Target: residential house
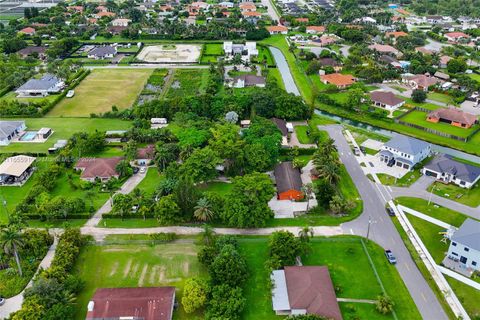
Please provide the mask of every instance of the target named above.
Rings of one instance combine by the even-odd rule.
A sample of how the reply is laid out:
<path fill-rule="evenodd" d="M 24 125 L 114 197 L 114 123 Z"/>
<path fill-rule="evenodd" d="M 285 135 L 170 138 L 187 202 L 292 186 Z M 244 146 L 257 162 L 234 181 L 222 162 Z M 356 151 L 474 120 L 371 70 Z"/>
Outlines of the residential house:
<path fill-rule="evenodd" d="M 230 41 L 227 41 L 223 43 L 223 49 L 226 56 L 234 56 L 238 54 L 241 55 L 245 55 L 249 58 L 252 56 L 256 56 L 258 55 L 258 51 L 256 47 L 256 42 L 248 42 L 248 41 L 244 44 L 234 44 Z"/>
<path fill-rule="evenodd" d="M 459 264 L 461 268 L 479 271 L 480 269 L 480 222 L 477 221 L 470 218 L 467 218 L 460 227 L 460 228 L 453 233 L 447 255 L 447 259 L 453 260 Z"/>
<path fill-rule="evenodd" d="M 480 167 L 468 164 L 454 160 L 452 156 L 443 154 L 440 154 L 422 168 L 422 173 L 427 176 L 431 176 L 443 183 L 453 183 L 462 188 L 472 188 L 480 179 Z"/>
<path fill-rule="evenodd" d="M 65 84 L 62 80 L 51 74 L 46 74 L 39 79 L 31 79 L 18 88 L 15 92 L 18 97 L 48 96 L 50 94 L 55 94 L 61 92 L 65 85 Z"/>
<path fill-rule="evenodd" d="M 22 29 L 18 32 L 29 36 L 31 36 L 35 35 L 36 31 L 34 28 L 31 27 L 27 27 Z"/>
<path fill-rule="evenodd" d="M 425 55 L 432 55 L 433 53 L 434 52 L 430 49 L 428 49 L 424 47 L 417 47 L 416 46 L 415 51 L 421 53 Z"/>
<path fill-rule="evenodd" d="M 245 11 L 241 13 L 243 18 L 247 21 L 251 23 L 255 24 L 262 18 L 262 14 L 260 12 L 252 11 Z"/>
<path fill-rule="evenodd" d="M 18 155 L 16 156 L 10 157 L 4 160 L 0 167 L 0 184 L 4 185 L 7 184 L 23 184 L 31 175 L 34 169 L 32 165 L 36 158 L 28 156 L 22 155 Z"/>
<path fill-rule="evenodd" d="M 277 191 L 277 200 L 299 200 L 303 199 L 304 195 L 302 191 L 302 185 L 301 174 L 299 169 L 293 167 L 293 163 L 291 161 L 283 162 L 276 165 L 274 169 L 274 173 Z"/>
<path fill-rule="evenodd" d="M 323 26 L 307 26 L 306 29 L 306 33 L 311 34 L 320 34 L 325 32 L 326 28 Z"/>
<path fill-rule="evenodd" d="M 454 126 L 464 128 L 469 128 L 476 124 L 478 120 L 476 115 L 464 112 L 458 109 L 454 108 L 440 108 L 429 113 L 427 117 L 427 121 L 435 123 L 441 122 L 448 123 Z"/>
<path fill-rule="evenodd" d="M 375 44 L 371 44 L 373 45 L 369 45 L 368 48 L 379 53 L 384 54 L 390 54 L 398 57 L 401 53 L 400 51 L 389 45 Z"/>
<path fill-rule="evenodd" d="M 380 151 L 380 160 L 386 163 L 390 166 L 396 165 L 405 169 L 412 170 L 415 165 L 429 156 L 431 152 L 431 145 L 423 141 L 398 134 L 383 145 Z"/>
<path fill-rule="evenodd" d="M 270 120 L 275 124 L 281 133 L 282 135 L 282 146 L 288 146 L 289 138 L 289 132 L 287 127 L 287 123 L 285 120 L 277 118 L 271 118 Z"/>
<path fill-rule="evenodd" d="M 375 106 L 383 108 L 387 110 L 392 111 L 396 110 L 402 106 L 405 102 L 404 100 L 395 96 L 392 92 L 386 91 L 374 91 L 370 93 L 370 98 Z"/>
<path fill-rule="evenodd" d="M 317 60 L 322 67 L 331 67 L 337 72 L 341 71 L 342 69 L 341 63 L 336 60 L 332 58 L 321 58 Z"/>
<path fill-rule="evenodd" d="M 243 74 L 245 75 L 240 75 L 233 78 L 232 82 L 231 87 L 238 88 L 252 87 L 252 86 L 264 88 L 266 84 L 266 82 L 265 78 L 266 77 L 249 74 Z"/>
<path fill-rule="evenodd" d="M 102 17 L 107 17 L 112 18 L 116 16 L 117 15 L 113 12 L 105 11 L 100 11 L 102 12 L 95 13 L 93 16 L 94 18 L 99 19 L 104 18 Z"/>
<path fill-rule="evenodd" d="M 118 178 L 119 174 L 116 170 L 116 166 L 124 159 L 121 157 L 113 157 L 111 158 L 81 158 L 77 163 L 74 168 L 77 170 L 82 171 L 80 178 L 83 180 L 93 182 L 97 180 L 103 181 L 107 181 L 113 178 Z"/>
<path fill-rule="evenodd" d="M 145 147 L 137 149 L 137 154 L 136 158 L 137 164 L 141 166 L 145 166 L 149 164 L 154 158 L 155 154 L 155 145 L 151 144 L 150 144 Z"/>
<path fill-rule="evenodd" d="M 448 39 L 446 40 L 456 43 L 462 40 L 469 40 L 470 38 L 470 36 L 462 32 L 449 32 L 444 34 L 444 36 Z"/>
<path fill-rule="evenodd" d="M 452 58 L 448 56 L 444 55 L 443 54 L 440 58 L 440 62 L 439 67 L 442 68 L 447 68 L 447 65 L 448 63 Z"/>
<path fill-rule="evenodd" d="M 338 42 L 342 40 L 342 39 L 334 35 L 323 35 L 318 38 L 314 38 L 312 41 L 312 44 L 318 46 L 322 47 L 330 45 Z"/>
<path fill-rule="evenodd" d="M 300 17 L 302 18 L 296 18 L 295 21 L 300 24 L 307 24 L 309 21 L 309 19 L 307 18 Z"/>
<path fill-rule="evenodd" d="M 29 56 L 35 56 L 35 54 L 39 58 L 43 60 L 46 56 L 46 50 L 47 48 L 43 46 L 28 46 L 18 51 L 17 52 L 17 53 L 20 57 L 25 58 Z"/>
<path fill-rule="evenodd" d="M 310 314 L 317 315 L 324 318 L 334 320 L 342 320 L 341 312 L 338 304 L 334 287 L 327 266 L 285 266 L 283 270 L 274 270 L 271 275 L 272 285 L 272 299 L 273 309 L 277 315 L 287 315 Z"/>
<path fill-rule="evenodd" d="M 386 38 L 394 38 L 396 41 L 399 37 L 403 37 L 408 36 L 408 33 L 401 31 L 395 31 L 393 32 L 386 32 L 385 34 Z"/>
<path fill-rule="evenodd" d="M 436 71 L 434 75 L 434 77 L 435 77 L 440 80 L 444 81 L 448 81 L 450 78 L 451 77 L 447 74 L 439 71 Z"/>
<path fill-rule="evenodd" d="M 100 288 L 96 290 L 94 295 L 87 305 L 87 311 L 86 320 L 111 319 L 131 319 L 154 320 L 171 320 L 175 303 L 175 287 L 136 287 L 134 288 Z"/>
<path fill-rule="evenodd" d="M 403 67 L 401 63 L 395 58 L 389 55 L 384 55 L 386 54 L 382 55 L 378 58 L 379 62 L 381 62 L 385 64 L 390 65 L 395 68 L 400 69 L 404 68 Z"/>
<path fill-rule="evenodd" d="M 286 35 L 288 32 L 288 28 L 282 25 L 277 25 L 275 26 L 268 26 L 266 27 L 268 32 L 272 35 L 278 34 L 282 34 Z"/>
<path fill-rule="evenodd" d="M 117 48 L 113 46 L 107 45 L 105 46 L 98 46 L 89 51 L 87 56 L 88 58 L 97 60 L 102 59 L 113 58 L 117 53 Z"/>
<path fill-rule="evenodd" d="M 118 18 L 116 19 L 115 19 L 111 22 L 112 26 L 121 27 L 128 27 L 129 23 L 133 20 L 122 18 Z"/>
<path fill-rule="evenodd" d="M 4 146 L 9 145 L 12 139 L 17 136 L 26 129 L 25 121 L 0 121 L 0 146 Z"/>
<path fill-rule="evenodd" d="M 234 2 L 227 1 L 223 1 L 218 4 L 219 7 L 228 9 L 233 8 L 235 4 L 234 3 Z"/>
<path fill-rule="evenodd" d="M 67 6 L 67 11 L 78 13 L 83 13 L 84 9 L 84 7 L 82 6 Z"/>
<path fill-rule="evenodd" d="M 332 84 L 336 86 L 341 89 L 343 89 L 355 83 L 356 79 L 353 75 L 336 73 L 331 74 L 321 75 L 320 74 L 320 78 L 323 83 L 328 84 Z"/>
<path fill-rule="evenodd" d="M 253 12 L 257 10 L 257 9 L 254 3 L 252 2 L 244 2 L 239 4 L 240 11 L 245 12 Z"/>
<path fill-rule="evenodd" d="M 422 18 L 427 22 L 432 24 L 436 24 L 441 23 L 444 21 L 443 16 L 437 15 L 429 15 Z"/>
<path fill-rule="evenodd" d="M 417 75 L 405 74 L 406 75 L 402 75 L 402 82 L 403 82 L 411 86 L 413 90 L 417 89 L 419 90 L 428 91 L 430 87 L 435 85 L 440 82 L 439 81 L 439 80 L 435 78 L 428 75 L 425 75 L 421 74 Z"/>

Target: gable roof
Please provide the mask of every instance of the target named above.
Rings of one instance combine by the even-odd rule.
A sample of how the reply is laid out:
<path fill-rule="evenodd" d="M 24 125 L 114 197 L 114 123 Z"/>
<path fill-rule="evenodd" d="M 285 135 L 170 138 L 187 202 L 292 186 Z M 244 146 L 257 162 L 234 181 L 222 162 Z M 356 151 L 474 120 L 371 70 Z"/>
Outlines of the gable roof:
<path fill-rule="evenodd" d="M 332 74 L 320 75 L 321 80 L 333 84 L 337 86 L 345 86 L 353 84 L 355 82 L 355 78 L 351 75 L 347 75 L 338 73 L 334 73 Z"/>
<path fill-rule="evenodd" d="M 433 77 L 428 76 L 421 74 L 418 75 L 408 76 L 407 79 L 414 82 L 419 86 L 425 88 L 427 88 L 438 83 L 440 81 L 439 80 Z"/>
<path fill-rule="evenodd" d="M 283 32 L 288 31 L 288 28 L 284 26 L 280 25 L 275 25 L 277 26 L 268 26 L 267 29 L 269 32 Z"/>
<path fill-rule="evenodd" d="M 118 319 L 122 318 L 152 320 L 171 320 L 175 294 L 175 287 L 138 287 L 136 288 L 101 288 L 97 289 L 88 306 L 92 306 L 92 310 L 87 312 L 86 320 L 101 319 Z"/>
<path fill-rule="evenodd" d="M 274 169 L 275 180 L 278 193 L 281 193 L 286 191 L 293 190 L 301 191 L 302 185 L 300 170 L 296 168 L 294 168 L 292 162 L 288 161 L 287 162 L 283 162 L 276 165 Z"/>
<path fill-rule="evenodd" d="M 47 48 L 42 46 L 28 46 L 24 48 L 18 51 L 17 50 L 17 54 L 24 55 L 30 55 L 34 53 L 43 54 L 45 53 Z"/>
<path fill-rule="evenodd" d="M 464 112 L 455 108 L 440 108 L 429 113 L 428 116 L 430 118 L 443 119 L 454 122 L 465 124 L 470 126 L 475 124 L 477 120 L 477 116 L 469 113 Z"/>
<path fill-rule="evenodd" d="M 249 74 L 243 74 L 245 75 L 241 75 L 234 77 L 234 81 L 242 80 L 245 82 L 245 86 L 261 85 L 265 85 L 266 81 L 264 77 L 262 76 L 253 75 Z"/>
<path fill-rule="evenodd" d="M 393 47 L 389 45 L 375 44 L 367 46 L 369 49 L 374 50 L 378 52 L 385 53 L 389 53 L 398 54 L 399 52 L 398 50 Z"/>
<path fill-rule="evenodd" d="M 321 32 L 325 32 L 326 29 L 325 26 L 307 26 L 306 29 L 307 31 L 312 30 L 310 31 Z"/>
<path fill-rule="evenodd" d="M 370 97 L 372 101 L 377 102 L 390 106 L 394 106 L 404 102 L 404 100 L 397 97 L 391 92 L 381 91 L 374 91 L 370 93 Z"/>
<path fill-rule="evenodd" d="M 284 268 L 287 287 L 288 296 L 291 309 L 306 309 L 308 314 L 316 314 L 330 319 L 341 320 L 342 316 L 338 304 L 335 292 L 327 266 L 287 266 Z"/>
<path fill-rule="evenodd" d="M 119 175 L 116 169 L 117 164 L 124 158 L 122 157 L 114 157 L 110 158 L 81 158 L 74 167 L 82 170 L 81 178 L 110 178 Z"/>
<path fill-rule="evenodd" d="M 19 156 L 8 157 L 0 166 L 0 174 L 4 175 L 8 175 L 18 177 L 22 175 L 32 164 L 37 158 L 23 155 L 17 155 Z"/>
<path fill-rule="evenodd" d="M 477 221 L 470 218 L 467 218 L 457 231 L 452 236 L 451 240 L 462 244 L 466 246 L 475 250 L 480 251 L 480 222 Z"/>
<path fill-rule="evenodd" d="M 286 126 L 286 121 L 278 118 L 271 118 L 270 120 L 274 123 L 281 132 L 283 136 L 287 136 L 288 134 L 288 130 Z"/>
<path fill-rule="evenodd" d="M 0 139 L 5 139 L 13 133 L 14 133 L 16 129 L 22 126 L 25 126 L 25 121 L 0 121 Z"/>
<path fill-rule="evenodd" d="M 419 153 L 430 146 L 429 144 L 421 140 L 401 135 L 396 134 L 387 142 L 383 145 L 395 149 L 401 152 L 406 153 L 410 155 L 414 155 Z"/>
<path fill-rule="evenodd" d="M 96 47 L 89 52 L 88 51 L 88 55 L 91 55 L 99 57 L 104 57 L 104 56 L 112 54 L 112 55 L 116 54 L 117 51 L 116 48 L 115 48 L 111 46 L 99 46 L 101 47 Z"/>
<path fill-rule="evenodd" d="M 480 175 L 480 167 L 456 161 L 449 155 L 441 154 L 425 165 L 425 168 L 434 171 L 444 173 L 448 173 L 452 174 L 457 178 L 463 181 L 472 183 L 476 181 Z"/>
<path fill-rule="evenodd" d="M 405 32 L 401 31 L 397 31 L 393 32 L 386 32 L 386 37 L 393 37 L 395 38 L 407 36 L 409 35 Z"/>
<path fill-rule="evenodd" d="M 152 144 L 150 144 L 143 148 L 139 148 L 137 151 L 137 159 L 153 159 L 155 152 L 155 146 Z"/>

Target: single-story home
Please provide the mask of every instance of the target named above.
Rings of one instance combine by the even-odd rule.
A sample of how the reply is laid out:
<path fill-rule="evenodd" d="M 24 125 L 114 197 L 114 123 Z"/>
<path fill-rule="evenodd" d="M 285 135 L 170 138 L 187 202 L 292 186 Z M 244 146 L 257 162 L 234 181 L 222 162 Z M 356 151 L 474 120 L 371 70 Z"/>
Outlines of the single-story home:
<path fill-rule="evenodd" d="M 113 46 L 107 45 L 106 46 L 102 46 L 96 47 L 89 51 L 87 57 L 91 59 L 97 59 L 95 60 L 102 59 L 113 58 L 117 53 L 117 48 Z"/>
<path fill-rule="evenodd" d="M 31 79 L 18 88 L 15 92 L 18 97 L 47 96 L 50 94 L 55 94 L 61 92 L 65 85 L 63 80 L 51 74 L 46 74 L 39 79 Z"/>
<path fill-rule="evenodd" d="M 0 121 L 0 145 L 3 146 L 9 145 L 12 139 L 16 136 L 17 136 L 26 129 L 25 121 Z"/>
<path fill-rule="evenodd" d="M 278 25 L 274 26 L 267 26 L 267 30 L 271 35 L 280 34 L 285 34 L 285 36 L 288 32 L 288 28 L 282 25 Z"/>
<path fill-rule="evenodd" d="M 123 159 L 123 157 L 113 157 L 109 158 L 81 158 L 77 163 L 74 168 L 76 170 L 82 171 L 80 178 L 83 180 L 93 182 L 98 179 L 103 182 L 103 181 L 107 181 L 113 178 L 118 178 L 120 174 L 116 171 L 116 167 Z"/>
<path fill-rule="evenodd" d="M 131 319 L 154 320 L 171 320 L 175 303 L 175 287 L 136 287 L 134 288 L 100 288 L 96 290 L 94 295 L 87 305 L 87 311 L 86 320 L 111 319 Z"/>
<path fill-rule="evenodd" d="M 480 271 L 480 222 L 469 218 L 467 218 L 463 223 L 458 230 L 455 231 L 450 240 L 451 240 L 447 255 L 447 259 L 453 260 L 459 263 L 463 269 L 475 270 Z"/>
<path fill-rule="evenodd" d="M 450 78 L 451 77 L 447 74 L 439 71 L 436 71 L 434 75 L 434 77 L 438 78 L 439 79 L 444 81 L 448 81 Z"/>
<path fill-rule="evenodd" d="M 427 121 L 435 123 L 442 122 L 448 123 L 454 126 L 464 128 L 469 128 L 476 124 L 478 120 L 476 115 L 464 112 L 455 108 L 440 108 L 429 113 L 427 117 Z"/>
<path fill-rule="evenodd" d="M 237 88 L 252 87 L 252 86 L 259 87 L 265 87 L 266 83 L 265 77 L 249 74 L 245 74 L 243 75 L 237 76 L 233 78 L 231 87 Z"/>
<path fill-rule="evenodd" d="M 270 120 L 275 124 L 280 131 L 282 135 L 282 146 L 288 146 L 289 138 L 289 132 L 287 127 L 287 123 L 285 120 L 277 118 L 271 118 Z"/>
<path fill-rule="evenodd" d="M 47 48 L 43 46 L 28 46 L 18 51 L 17 52 L 17 53 L 20 57 L 25 58 L 29 56 L 38 55 L 38 56 L 40 59 L 44 59 L 46 56 L 46 50 Z"/>
<path fill-rule="evenodd" d="M 371 45 L 369 45 L 368 48 L 375 51 L 379 53 L 386 54 L 391 54 L 397 56 L 398 56 L 402 53 L 400 51 L 389 45 L 375 44 Z"/>
<path fill-rule="evenodd" d="M 455 160 L 450 155 L 442 154 L 436 157 L 422 168 L 422 173 L 427 176 L 431 176 L 444 183 L 453 183 L 463 188 L 470 188 L 476 184 L 480 179 L 480 167 L 460 162 Z"/>
<path fill-rule="evenodd" d="M 380 160 L 390 166 L 396 165 L 397 166 L 405 169 L 412 170 L 415 165 L 429 156 L 431 152 L 431 145 L 428 143 L 421 140 L 397 134 L 390 140 L 383 145 L 379 153 L 380 155 Z"/>
<path fill-rule="evenodd" d="M 426 91 L 428 91 L 431 86 L 435 85 L 440 82 L 437 78 L 426 75 L 421 74 L 417 75 L 405 74 L 406 75 L 402 75 L 402 82 L 406 83 L 411 86 L 414 90 L 416 89 Z"/>
<path fill-rule="evenodd" d="M 276 183 L 277 193 L 277 200 L 299 200 L 303 199 L 304 195 L 302 191 L 302 185 L 301 174 L 299 169 L 293 167 L 293 163 L 290 161 L 285 161 L 287 162 L 282 162 L 276 165 L 274 169 L 274 174 Z"/>
<path fill-rule="evenodd" d="M 22 29 L 18 32 L 20 33 L 31 36 L 35 35 L 36 31 L 36 29 L 31 27 L 26 27 Z"/>
<path fill-rule="evenodd" d="M 385 34 L 386 38 L 392 38 L 396 39 L 400 37 L 403 37 L 408 36 L 408 33 L 401 31 L 394 31 L 392 32 L 386 32 Z"/>
<path fill-rule="evenodd" d="M 307 26 L 306 29 L 306 33 L 311 34 L 317 34 L 324 33 L 326 29 L 324 26 Z"/>
<path fill-rule="evenodd" d="M 334 287 L 327 266 L 287 266 L 282 270 L 274 270 L 271 275 L 272 283 L 272 299 L 273 309 L 277 315 L 288 315 L 311 314 L 316 315 L 333 320 L 342 320 L 342 315 L 338 303 Z"/>
<path fill-rule="evenodd" d="M 0 184 L 23 184 L 31 175 L 34 169 L 32 165 L 36 158 L 28 156 L 22 155 L 6 158 L 0 166 Z"/>
<path fill-rule="evenodd" d="M 446 40 L 453 42 L 457 42 L 463 39 L 467 40 L 470 39 L 470 36 L 462 32 L 449 32 L 444 34 L 444 36 L 448 39 Z"/>
<path fill-rule="evenodd" d="M 395 96 L 392 92 L 384 91 L 374 91 L 370 93 L 370 98 L 375 106 L 383 108 L 387 110 L 392 111 L 397 109 L 401 107 L 405 102 L 404 100 Z"/>
<path fill-rule="evenodd" d="M 355 83 L 356 79 L 353 75 L 336 73 L 331 74 L 321 75 L 320 74 L 320 78 L 323 83 L 328 84 L 332 84 L 336 86 L 341 89 L 345 88 Z"/>
<path fill-rule="evenodd" d="M 143 148 L 139 148 L 137 151 L 137 155 L 136 160 L 139 166 L 145 166 L 149 164 L 149 162 L 153 160 L 155 155 L 155 145 L 151 144 Z"/>
<path fill-rule="evenodd" d="M 129 23 L 133 20 L 122 18 L 119 18 L 115 19 L 111 22 L 112 26 L 128 27 Z"/>

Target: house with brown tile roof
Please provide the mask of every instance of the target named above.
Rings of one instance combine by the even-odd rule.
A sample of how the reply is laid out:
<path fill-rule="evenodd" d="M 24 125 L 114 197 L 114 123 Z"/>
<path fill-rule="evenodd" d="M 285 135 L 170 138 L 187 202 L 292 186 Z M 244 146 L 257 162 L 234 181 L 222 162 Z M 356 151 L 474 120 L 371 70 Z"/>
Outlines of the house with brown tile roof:
<path fill-rule="evenodd" d="M 316 34 L 325 32 L 326 28 L 323 26 L 307 26 L 306 29 L 306 33 L 311 34 Z"/>
<path fill-rule="evenodd" d="M 398 39 L 396 38 L 408 36 L 408 33 L 401 31 L 395 31 L 393 32 L 386 32 L 385 36 L 387 37 L 385 38 L 393 38 Z"/>
<path fill-rule="evenodd" d="M 427 121 L 435 123 L 441 122 L 448 123 L 454 126 L 464 128 L 470 128 L 478 122 L 477 116 L 469 113 L 467 113 L 455 108 L 442 108 L 433 111 L 429 113 L 427 117 Z"/>
<path fill-rule="evenodd" d="M 277 315 L 304 314 L 312 314 L 334 320 L 342 320 L 341 312 L 337 300 L 334 287 L 327 266 L 287 266 L 282 270 L 274 270 L 271 275 L 271 279 L 274 284 L 272 291 L 272 296 L 273 308 Z"/>
<path fill-rule="evenodd" d="M 282 25 L 279 25 L 275 26 L 268 26 L 266 27 L 268 32 L 272 35 L 277 34 L 287 34 L 288 32 L 288 28 Z"/>
<path fill-rule="evenodd" d="M 81 158 L 77 163 L 73 169 L 81 171 L 81 176 L 79 177 L 83 180 L 93 182 L 97 179 L 101 181 L 107 181 L 113 178 L 119 178 L 119 173 L 115 170 L 118 163 L 123 160 L 123 157 L 114 157 L 110 158 Z"/>
<path fill-rule="evenodd" d="M 398 56 L 402 53 L 400 51 L 389 45 L 375 44 L 371 44 L 373 45 L 369 45 L 368 48 L 379 53 L 386 54 L 391 54 L 397 56 Z"/>
<path fill-rule="evenodd" d="M 467 40 L 470 39 L 470 36 L 462 32 L 447 32 L 449 33 L 445 33 L 444 35 L 447 39 L 448 40 L 452 42 L 458 42 L 458 41 L 463 39 Z"/>
<path fill-rule="evenodd" d="M 397 109 L 401 107 L 405 102 L 404 100 L 397 97 L 391 92 L 385 91 L 374 91 L 370 93 L 370 98 L 375 106 L 383 108 L 387 110 L 392 111 Z"/>
<path fill-rule="evenodd" d="M 421 74 L 417 75 L 411 75 L 410 74 L 402 76 L 402 82 L 409 84 L 414 90 L 416 89 L 426 91 L 428 91 L 431 86 L 435 85 L 440 82 L 439 80 L 434 77 L 433 77 L 426 75 Z"/>
<path fill-rule="evenodd" d="M 31 35 L 29 36 L 35 35 L 36 31 L 34 28 L 30 27 L 27 27 L 22 29 L 18 32 L 26 35 Z"/>
<path fill-rule="evenodd" d="M 320 74 L 320 78 L 323 83 L 328 84 L 332 84 L 336 86 L 341 89 L 345 88 L 355 83 L 356 79 L 353 75 L 336 73 L 331 74 L 321 75 Z"/>
<path fill-rule="evenodd" d="M 172 318 L 175 301 L 175 287 L 139 287 L 135 288 L 100 288 L 96 290 L 94 295 L 87 306 L 87 311 L 86 320 L 111 319 L 131 319 L 154 320 L 171 320 Z"/>

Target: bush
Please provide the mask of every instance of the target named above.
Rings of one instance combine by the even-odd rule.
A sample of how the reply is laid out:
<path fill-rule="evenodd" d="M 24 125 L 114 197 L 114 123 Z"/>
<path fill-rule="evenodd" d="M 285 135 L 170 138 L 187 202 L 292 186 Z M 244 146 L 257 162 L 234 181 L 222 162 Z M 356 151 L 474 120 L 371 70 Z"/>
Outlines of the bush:
<path fill-rule="evenodd" d="M 425 102 L 426 98 L 427 98 L 427 94 L 425 91 L 416 89 L 416 90 L 413 91 L 411 96 L 413 101 L 417 103 L 421 103 Z"/>

